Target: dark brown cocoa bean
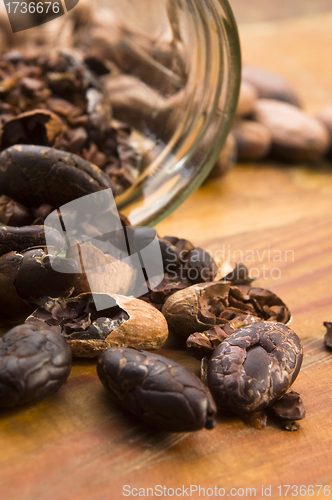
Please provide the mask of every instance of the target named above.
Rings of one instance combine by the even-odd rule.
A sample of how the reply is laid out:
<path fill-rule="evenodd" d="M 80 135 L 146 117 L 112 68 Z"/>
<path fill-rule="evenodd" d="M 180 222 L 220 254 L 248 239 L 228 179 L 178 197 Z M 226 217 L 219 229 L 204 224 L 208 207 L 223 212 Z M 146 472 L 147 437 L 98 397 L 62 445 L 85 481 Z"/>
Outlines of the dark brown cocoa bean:
<path fill-rule="evenodd" d="M 46 245 L 44 226 L 42 225 L 33 225 L 29 226 L 16 227 L 6 226 L 0 227 L 0 256 L 13 251 L 19 252 L 27 249 L 33 247 Z M 57 230 L 48 227 L 48 244 L 53 247 L 59 252 L 64 248 L 65 242 L 63 238 Z"/>
<path fill-rule="evenodd" d="M 56 207 L 69 202 L 79 197 L 96 192 L 102 189 L 112 187 L 111 181 L 99 168 L 76 155 L 44 146 L 18 145 L 8 148 L 0 154 L 0 194 L 4 194 L 10 197 L 26 206 L 38 207 L 44 203 L 48 203 Z"/>
<path fill-rule="evenodd" d="M 75 259 L 60 258 L 56 256 L 48 254 L 41 248 L 36 248 L 22 252 L 23 258 L 15 280 L 15 287 L 19 296 L 31 303 L 36 303 L 37 298 L 50 296 L 55 297 L 67 295 L 73 286 L 74 278 L 79 271 Z M 56 272 L 57 261 L 61 266 L 62 272 Z"/>
<path fill-rule="evenodd" d="M 71 351 L 65 340 L 59 335 L 48 328 L 34 325 L 22 324 L 8 331 L 0 340 L 0 408 L 7 408 L 37 401 L 57 391 L 61 385 L 65 383 L 71 369 Z"/>
<path fill-rule="evenodd" d="M 186 271 L 187 276 L 190 282 L 194 284 L 212 281 L 217 273 L 218 269 L 217 265 L 211 255 L 206 251 L 200 247 L 196 247 L 188 252 L 182 260 L 184 264 Z"/>
<path fill-rule="evenodd" d="M 181 365 L 165 357 L 144 351 L 122 348 L 112 348 L 106 350 L 99 358 L 97 366 L 98 375 L 105 388 L 109 391 L 114 401 L 146 424 L 156 426 L 162 429 L 177 432 L 195 431 L 203 428 L 212 429 L 215 425 L 214 417 L 216 410 L 215 404 L 209 392 L 200 380 L 191 372 Z"/>
<path fill-rule="evenodd" d="M 286 323 L 291 319 L 290 311 L 280 298 L 267 289 L 249 287 L 241 285 L 231 287 L 229 282 L 217 281 L 213 282 L 196 284 L 177 291 L 167 298 L 162 310 L 167 320 L 170 331 L 181 337 L 187 338 L 191 334 L 208 330 L 212 326 L 230 324 L 233 328 L 237 329 L 260 320 L 276 321 Z"/>
<path fill-rule="evenodd" d="M 240 414 L 244 414 L 263 410 L 273 403 L 283 395 L 293 383 L 299 372 L 302 361 L 302 347 L 298 336 L 284 324 L 269 322 L 258 322 L 240 329 L 222 343 L 213 353 L 208 364 L 207 375 L 208 385 L 218 407 L 222 410 Z"/>
<path fill-rule="evenodd" d="M 68 294 L 73 287 L 74 279 L 78 270 L 76 262 L 72 259 L 62 259 L 60 263 L 70 272 L 66 273 L 56 272 L 51 265 L 50 259 L 57 259 L 58 257 L 51 256 L 47 254 L 41 249 L 25 250 L 21 253 L 11 252 L 0 257 L 0 313 L 5 315 L 30 314 L 35 308 L 30 304 L 35 304 L 41 296 L 64 296 Z"/>

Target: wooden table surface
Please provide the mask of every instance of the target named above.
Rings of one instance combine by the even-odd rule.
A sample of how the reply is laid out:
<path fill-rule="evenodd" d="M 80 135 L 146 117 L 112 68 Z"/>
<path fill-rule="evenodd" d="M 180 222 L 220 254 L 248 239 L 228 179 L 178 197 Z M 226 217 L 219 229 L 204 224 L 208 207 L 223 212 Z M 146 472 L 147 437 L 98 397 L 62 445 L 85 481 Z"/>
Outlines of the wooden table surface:
<path fill-rule="evenodd" d="M 237 498 L 250 496 L 249 488 L 256 488 L 256 498 L 262 498 L 262 487 L 269 498 L 285 498 L 285 485 L 332 485 L 332 355 L 323 347 L 324 321 L 332 321 L 332 164 L 313 166 L 266 163 L 238 165 L 223 179 L 207 183 L 156 229 L 162 235 L 171 234 L 187 238 L 215 253 L 225 251 L 237 260 L 243 260 L 260 275 L 256 283 L 277 293 L 289 306 L 293 314 L 292 326 L 304 344 L 304 365 L 293 387 L 301 393 L 308 413 L 298 432 L 289 433 L 270 424 L 265 430 L 257 430 L 236 419 L 218 419 L 218 425 L 213 431 L 173 434 L 144 428 L 110 403 L 97 377 L 93 361 L 76 361 L 68 381 L 56 394 L 31 407 L 2 412 L 0 418 L 0 500 L 119 500 L 131 488 L 153 488 L 158 485 L 174 488 L 188 488 L 192 485 L 203 488 L 225 488 L 225 496 Z M 269 24 L 251 25 L 240 27 L 244 61 L 283 73 L 297 86 L 308 110 L 314 113 L 323 105 L 332 103 L 332 14 L 325 13 L 308 18 Z M 160 352 L 183 363 L 197 373 L 200 364 L 183 351 L 163 348 Z M 302 498 L 317 498 L 318 486 L 313 492 L 302 490 Z M 318 498 L 329 498 L 328 490 L 321 489 Z M 202 493 L 192 492 L 191 498 L 204 498 Z M 152 490 L 142 490 L 141 495 L 152 496 Z M 187 498 L 185 489 L 183 495 L 174 498 Z M 244 488 L 237 492 L 230 488 Z M 164 493 L 158 498 L 169 498 Z M 205 499 L 213 490 L 207 490 Z"/>

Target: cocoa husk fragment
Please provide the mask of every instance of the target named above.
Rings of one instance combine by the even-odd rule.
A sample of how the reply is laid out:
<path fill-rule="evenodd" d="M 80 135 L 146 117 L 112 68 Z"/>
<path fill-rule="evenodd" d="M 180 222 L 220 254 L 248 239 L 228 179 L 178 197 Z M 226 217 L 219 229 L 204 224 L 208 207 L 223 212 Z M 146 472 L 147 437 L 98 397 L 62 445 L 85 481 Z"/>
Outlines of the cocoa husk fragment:
<path fill-rule="evenodd" d="M 17 144 L 33 144 L 43 146 L 56 146 L 57 141 L 65 129 L 64 124 L 59 116 L 52 112 L 41 109 L 33 109 L 35 110 L 23 113 L 7 121 L 3 127 L 3 132 L 1 140 L 1 150 Z"/>

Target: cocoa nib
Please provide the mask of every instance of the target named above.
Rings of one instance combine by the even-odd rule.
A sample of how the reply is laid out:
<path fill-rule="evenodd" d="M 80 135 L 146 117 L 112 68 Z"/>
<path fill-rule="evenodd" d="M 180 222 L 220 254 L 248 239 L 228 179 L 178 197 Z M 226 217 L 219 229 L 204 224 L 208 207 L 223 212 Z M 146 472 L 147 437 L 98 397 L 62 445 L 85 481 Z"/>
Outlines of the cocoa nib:
<path fill-rule="evenodd" d="M 118 306 L 115 300 L 109 297 L 109 299 L 112 303 L 111 307 L 98 312 L 91 293 L 85 293 L 73 298 L 66 299 L 64 298 L 52 299 L 50 298 L 27 319 L 28 323 L 43 323 L 51 327 L 55 327 L 54 330 L 58 332 L 68 340 L 76 340 L 74 339 L 87 340 L 94 339 L 101 340 L 105 340 L 108 335 L 126 321 L 129 317 L 127 313 Z"/>
<path fill-rule="evenodd" d="M 326 328 L 326 333 L 324 337 L 324 342 L 326 347 L 330 349 L 332 349 L 332 322 L 325 322 L 323 323 Z"/>
<path fill-rule="evenodd" d="M 62 258 L 60 263 L 67 272 L 63 273 L 59 273 L 53 269 L 52 264 L 57 261 L 58 257 L 46 253 L 43 248 L 26 249 L 21 252 L 10 252 L 0 257 L 0 313 L 13 315 L 31 313 L 34 309 L 32 304 L 36 304 L 41 297 L 48 296 L 66 296 L 73 287 L 73 280 L 78 271 L 77 263 L 72 259 Z"/>
<path fill-rule="evenodd" d="M 0 340 L 0 408 L 7 408 L 22 404 L 34 402 L 53 393 L 67 380 L 71 367 L 71 350 L 64 339 L 45 325 L 41 327 L 34 325 L 22 324 L 8 331 Z"/>
<path fill-rule="evenodd" d="M 299 393 L 294 391 L 290 391 L 285 394 L 272 405 L 270 410 L 272 415 L 276 418 L 289 422 L 299 420 L 305 418 L 305 408 Z"/>
<path fill-rule="evenodd" d="M 197 332 L 192 334 L 187 338 L 186 343 L 187 350 L 197 359 L 201 359 L 206 356 L 210 356 L 219 344 L 225 340 L 230 335 L 236 331 L 230 324 L 226 324 L 221 327 L 216 325 L 204 332 Z"/>
<path fill-rule="evenodd" d="M 200 380 L 191 372 L 181 365 L 162 356 L 146 352 L 123 348 L 112 348 L 105 351 L 98 360 L 97 369 L 99 378 L 115 402 L 147 424 L 166 430 L 177 432 L 195 431 L 203 428 L 212 429 L 215 425 L 214 416 L 216 412 L 215 404 L 209 392 Z"/>
<path fill-rule="evenodd" d="M 241 263 L 237 263 L 234 268 L 233 271 L 230 272 L 222 278 L 221 277 L 220 281 L 228 281 L 233 285 L 237 286 L 239 285 L 243 285 L 250 286 L 252 282 L 256 279 L 251 277 L 248 269 L 245 265 Z"/>
<path fill-rule="evenodd" d="M 31 226 L 26 226 L 18 227 L 4 226 L 0 227 L 0 256 L 13 251 L 17 251 L 19 252 L 26 249 L 43 245 L 46 245 L 44 226 L 36 225 Z M 55 248 L 59 252 L 64 248 L 65 244 L 64 240 L 57 230 L 50 228 L 48 233 L 50 238 L 48 241 L 49 245 Z"/>
<path fill-rule="evenodd" d="M 207 374 L 208 385 L 218 407 L 222 410 L 241 415 L 264 410 L 282 396 L 292 384 L 298 375 L 302 362 L 302 347 L 299 339 L 295 333 L 284 324 L 268 322 L 258 322 L 240 329 L 219 345 L 212 355 L 208 363 Z"/>

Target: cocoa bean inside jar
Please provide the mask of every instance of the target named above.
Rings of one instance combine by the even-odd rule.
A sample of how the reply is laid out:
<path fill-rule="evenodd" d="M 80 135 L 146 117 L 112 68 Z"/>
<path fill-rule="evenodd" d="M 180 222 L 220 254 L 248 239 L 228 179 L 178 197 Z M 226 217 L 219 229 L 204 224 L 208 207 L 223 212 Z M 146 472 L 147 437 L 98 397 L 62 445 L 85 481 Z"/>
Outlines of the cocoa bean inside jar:
<path fill-rule="evenodd" d="M 53 32 L 44 25 L 18 33 L 14 44 L 8 39 L 2 62 L 3 79 L 0 86 L 2 102 L 0 109 L 2 150 L 16 144 L 46 146 L 77 155 L 101 169 L 110 179 L 118 207 L 136 225 L 156 222 L 166 216 L 202 182 L 215 162 L 224 141 L 235 111 L 240 79 L 240 50 L 235 21 L 226 0 L 214 0 L 209 5 L 196 0 L 174 2 L 169 0 L 133 2 L 129 10 L 125 4 L 112 1 L 78 5 L 64 16 L 52 21 L 58 28 Z"/>

